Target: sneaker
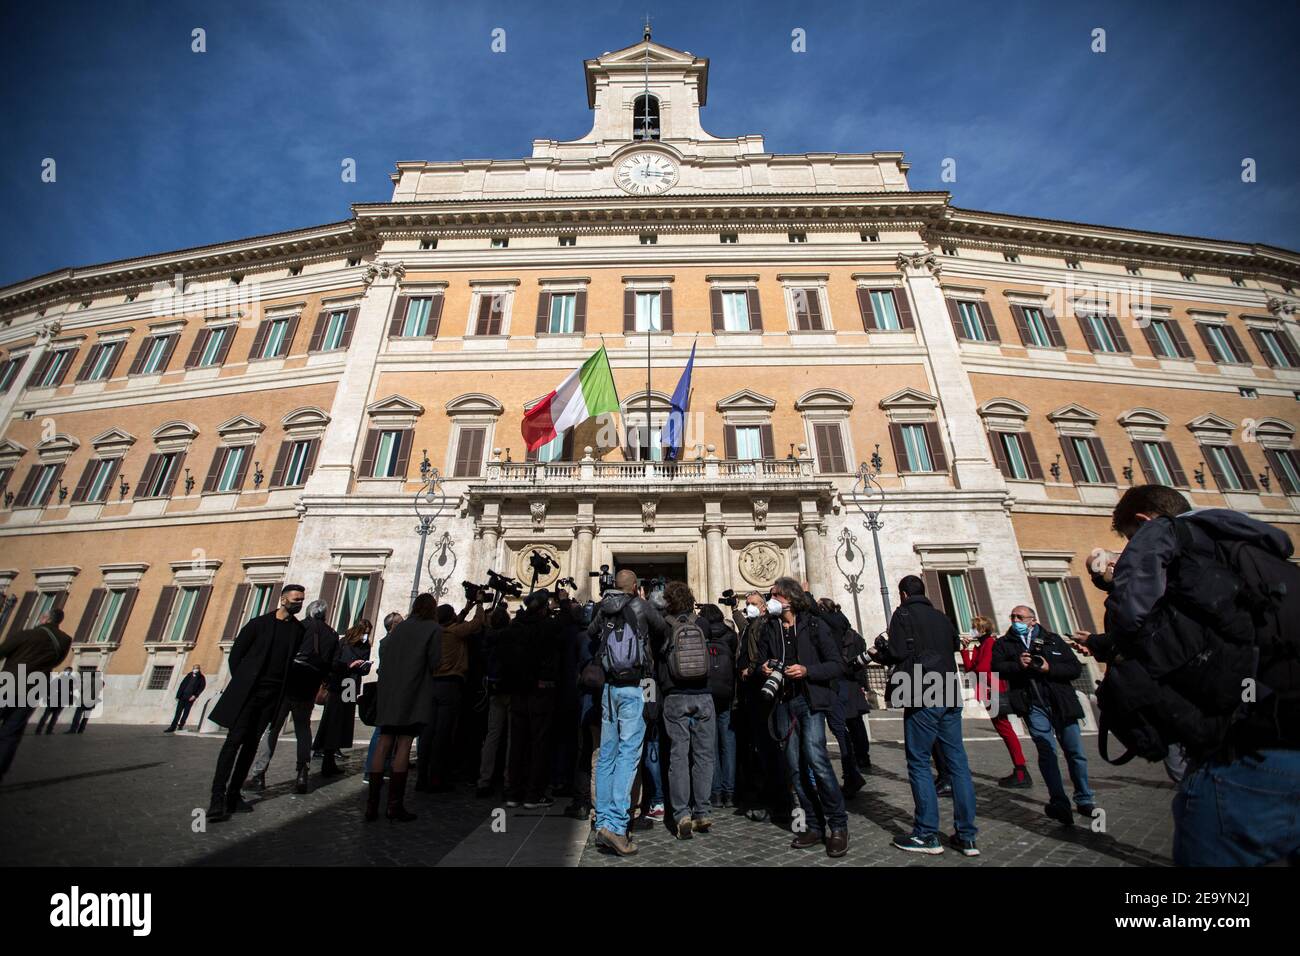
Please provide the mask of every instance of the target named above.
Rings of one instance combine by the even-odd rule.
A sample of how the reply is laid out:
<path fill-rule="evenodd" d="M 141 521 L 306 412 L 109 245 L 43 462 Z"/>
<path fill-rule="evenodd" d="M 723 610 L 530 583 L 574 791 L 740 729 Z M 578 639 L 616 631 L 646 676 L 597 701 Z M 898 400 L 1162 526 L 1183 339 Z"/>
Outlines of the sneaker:
<path fill-rule="evenodd" d="M 733 795 L 729 793 L 724 793 L 722 796 L 722 808 L 735 808 L 736 804 Z"/>
<path fill-rule="evenodd" d="M 1017 789 L 1026 789 L 1032 787 L 1032 780 L 1026 768 L 1022 767 L 1016 767 L 1011 774 L 997 781 L 999 787 Z"/>
<path fill-rule="evenodd" d="M 710 795 L 709 802 L 712 807 L 716 808 L 720 808 L 723 806 L 722 801 L 722 797 L 720 793 L 714 793 Z"/>
<path fill-rule="evenodd" d="M 753 822 L 766 822 L 769 818 L 769 813 L 767 809 L 763 808 L 748 809 L 745 814 L 748 819 Z"/>
<path fill-rule="evenodd" d="M 1067 827 L 1074 825 L 1073 814 L 1068 804 L 1062 804 L 1048 803 L 1044 809 L 1045 815 Z"/>
<path fill-rule="evenodd" d="M 653 819 L 644 814 L 631 821 L 630 830 L 651 830 L 660 825 L 662 821 Z"/>
<path fill-rule="evenodd" d="M 548 796 L 544 796 L 538 800 L 526 801 L 522 804 L 525 809 L 531 809 L 548 808 L 554 805 L 555 800 Z"/>
<path fill-rule="evenodd" d="M 652 805 L 646 816 L 653 820 L 663 821 L 665 814 L 664 805 L 661 803 Z"/>
<path fill-rule="evenodd" d="M 708 832 L 714 823 L 710 818 L 704 817 L 700 817 L 692 819 L 692 829 L 696 832 Z"/>
<path fill-rule="evenodd" d="M 936 834 L 925 839 L 911 834 L 895 836 L 892 842 L 893 846 L 904 851 L 915 852 L 931 855 L 943 854 L 944 850 Z"/>
<path fill-rule="evenodd" d="M 505 808 L 519 808 L 521 805 L 521 801 L 514 799 L 507 799 L 505 802 Z"/>
<path fill-rule="evenodd" d="M 946 780 L 941 782 L 936 782 L 936 793 L 938 797 L 953 797 L 953 789 L 950 782 Z"/>
<path fill-rule="evenodd" d="M 693 827 L 692 820 L 688 817 L 683 817 L 677 821 L 676 830 L 676 835 L 679 840 L 687 840 L 692 838 L 693 834 Z"/>
<path fill-rule="evenodd" d="M 964 856 L 971 857 L 979 856 L 980 852 L 973 839 L 967 840 L 960 837 L 956 834 L 952 834 L 948 840 L 949 845 Z"/>

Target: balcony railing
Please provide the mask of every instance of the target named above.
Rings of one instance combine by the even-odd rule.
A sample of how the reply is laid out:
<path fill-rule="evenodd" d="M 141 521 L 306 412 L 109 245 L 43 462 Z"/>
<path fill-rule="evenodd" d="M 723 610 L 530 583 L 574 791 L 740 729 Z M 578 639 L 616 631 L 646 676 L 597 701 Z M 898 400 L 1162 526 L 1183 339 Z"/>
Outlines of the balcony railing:
<path fill-rule="evenodd" d="M 628 484 L 720 481 L 762 483 L 808 480 L 815 477 L 813 460 L 809 458 L 753 460 L 725 460 L 712 457 L 681 462 L 659 461 L 599 461 L 589 458 L 576 462 L 513 462 L 489 461 L 484 479 L 489 483 L 556 484 L 570 482 L 610 484 Z"/>

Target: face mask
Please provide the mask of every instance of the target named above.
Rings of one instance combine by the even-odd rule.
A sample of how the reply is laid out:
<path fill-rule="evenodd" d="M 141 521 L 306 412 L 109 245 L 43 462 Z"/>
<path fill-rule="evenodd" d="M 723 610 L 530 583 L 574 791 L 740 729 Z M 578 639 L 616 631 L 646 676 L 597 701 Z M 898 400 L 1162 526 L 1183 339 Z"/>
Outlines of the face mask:
<path fill-rule="evenodd" d="M 1016 634 L 1022 637 L 1028 634 L 1030 625 L 1022 621 L 1012 621 L 1012 627 Z"/>
<path fill-rule="evenodd" d="M 770 616 L 778 616 L 782 615 L 785 609 L 784 605 L 778 600 L 775 598 L 770 598 L 767 603 L 767 610 Z"/>
<path fill-rule="evenodd" d="M 751 619 L 759 617 L 761 612 L 757 605 L 750 604 L 746 606 L 746 616 Z"/>
<path fill-rule="evenodd" d="M 291 614 L 296 614 L 301 611 L 303 604 L 300 600 L 295 602 L 290 602 L 285 605 L 285 610 Z"/>

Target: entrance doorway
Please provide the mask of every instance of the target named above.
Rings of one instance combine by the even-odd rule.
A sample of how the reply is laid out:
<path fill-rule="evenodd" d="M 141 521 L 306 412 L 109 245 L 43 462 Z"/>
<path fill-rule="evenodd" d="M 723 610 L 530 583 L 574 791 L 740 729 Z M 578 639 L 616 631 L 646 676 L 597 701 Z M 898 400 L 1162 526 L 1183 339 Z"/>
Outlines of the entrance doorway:
<path fill-rule="evenodd" d="M 687 563 L 684 555 L 621 555 L 617 553 L 613 555 L 614 563 L 612 570 L 616 572 L 626 569 L 633 570 L 644 585 L 661 578 L 666 582 L 676 580 L 687 581 Z"/>

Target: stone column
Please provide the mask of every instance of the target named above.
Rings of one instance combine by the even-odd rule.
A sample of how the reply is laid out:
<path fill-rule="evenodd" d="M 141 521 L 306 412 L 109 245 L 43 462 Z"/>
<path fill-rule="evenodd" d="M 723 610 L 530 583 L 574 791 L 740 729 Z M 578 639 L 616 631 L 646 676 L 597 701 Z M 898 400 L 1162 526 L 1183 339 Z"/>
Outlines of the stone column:
<path fill-rule="evenodd" d="M 729 586 L 729 576 L 727 571 L 726 548 L 724 536 L 725 526 L 721 521 L 706 521 L 703 527 L 706 541 L 708 596 L 700 600 L 706 603 L 714 602 L 725 588 Z"/>
<path fill-rule="evenodd" d="M 4 433 L 7 428 L 9 418 L 15 405 L 24 393 L 28 380 L 47 351 L 53 338 L 59 334 L 62 326 L 58 319 L 42 322 L 38 328 L 36 342 L 24 357 L 24 363 L 18 371 L 8 391 L 0 397 L 0 434 Z M 11 481 L 11 487 L 16 487 L 16 483 Z"/>
<path fill-rule="evenodd" d="M 828 583 L 826 577 L 826 564 L 820 531 L 820 522 L 805 522 L 800 526 L 805 562 L 805 573 L 814 596 L 819 598 L 829 594 Z"/>
<path fill-rule="evenodd" d="M 362 300 L 344 370 L 338 382 L 330 413 L 330 422 L 322 439 L 316 466 L 304 489 L 304 498 L 316 495 L 344 495 L 350 490 L 355 449 L 365 428 L 365 409 L 369 401 L 379 351 L 387 339 L 386 326 L 399 283 L 405 272 L 403 264 L 384 261 L 371 264 L 365 278 L 368 289 Z"/>

